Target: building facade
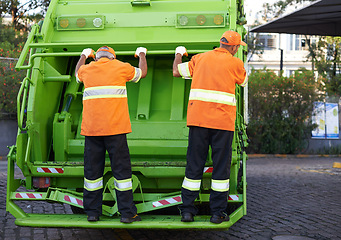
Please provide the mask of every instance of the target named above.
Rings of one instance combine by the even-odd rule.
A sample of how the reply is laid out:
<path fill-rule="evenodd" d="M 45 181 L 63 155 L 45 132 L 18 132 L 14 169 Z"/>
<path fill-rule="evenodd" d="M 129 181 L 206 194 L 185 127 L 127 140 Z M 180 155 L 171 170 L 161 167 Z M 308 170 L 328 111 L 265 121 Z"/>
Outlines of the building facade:
<path fill-rule="evenodd" d="M 297 69 L 304 68 L 310 70 L 314 68 L 312 61 L 308 57 L 309 53 L 308 49 L 310 44 L 315 43 L 319 39 L 314 36 L 307 36 L 291 34 L 268 33 L 256 33 L 258 47 L 262 49 L 262 53 L 252 52 L 249 53 L 249 69 L 262 69 L 264 68 L 272 70 L 277 73 L 282 69 L 283 71 L 283 76 L 289 76 L 294 73 Z"/>

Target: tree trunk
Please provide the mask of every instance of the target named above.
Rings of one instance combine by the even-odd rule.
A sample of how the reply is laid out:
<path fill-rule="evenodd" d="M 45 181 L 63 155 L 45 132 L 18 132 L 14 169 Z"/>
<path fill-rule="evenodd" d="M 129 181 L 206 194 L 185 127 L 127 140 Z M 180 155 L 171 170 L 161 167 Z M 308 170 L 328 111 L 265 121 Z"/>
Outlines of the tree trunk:
<path fill-rule="evenodd" d="M 18 5 L 17 1 L 13 1 L 11 5 L 10 13 L 12 17 L 12 26 L 15 28 L 17 28 L 18 20 Z"/>

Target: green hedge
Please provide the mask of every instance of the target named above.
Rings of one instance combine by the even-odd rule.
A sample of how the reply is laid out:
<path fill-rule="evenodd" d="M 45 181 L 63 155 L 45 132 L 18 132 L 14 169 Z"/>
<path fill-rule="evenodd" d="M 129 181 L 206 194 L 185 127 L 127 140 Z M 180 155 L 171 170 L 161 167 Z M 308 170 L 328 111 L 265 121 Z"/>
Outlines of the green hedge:
<path fill-rule="evenodd" d="M 250 144 L 248 149 L 248 153 L 287 154 L 299 153 L 305 150 L 307 146 L 307 141 L 311 135 L 311 131 L 315 126 L 311 123 L 311 118 L 313 111 L 313 102 L 321 100 L 321 86 L 315 81 L 313 72 L 304 70 L 297 71 L 290 77 L 277 76 L 274 72 L 265 69 L 261 70 L 253 70 L 249 76 L 249 112 L 248 135 L 250 140 Z"/>
<path fill-rule="evenodd" d="M 11 119 L 16 118 L 16 100 L 18 91 L 20 87 L 20 84 L 24 77 L 25 77 L 26 71 L 16 71 L 15 69 L 16 59 L 20 56 L 25 40 L 26 42 L 27 32 L 19 32 L 14 29 L 10 26 L 0 24 L 0 119 Z M 1 17 L 0 20 L 1 23 Z"/>
<path fill-rule="evenodd" d="M 21 82 L 25 76 L 25 71 L 19 71 L 15 70 L 16 60 L 12 59 L 18 58 L 23 47 L 20 46 L 15 49 L 11 50 L 6 50 L 0 47 L 0 100 L 1 98 L 0 105 L 0 119 L 12 119 L 16 117 L 17 100 L 16 100 L 18 91 L 20 87 Z"/>

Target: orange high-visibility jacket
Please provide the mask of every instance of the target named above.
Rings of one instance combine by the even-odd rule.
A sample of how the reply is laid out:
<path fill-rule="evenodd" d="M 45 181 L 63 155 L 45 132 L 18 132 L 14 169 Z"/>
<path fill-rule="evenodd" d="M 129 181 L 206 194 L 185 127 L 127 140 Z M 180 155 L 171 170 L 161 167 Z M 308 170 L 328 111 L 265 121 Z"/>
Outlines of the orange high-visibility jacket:
<path fill-rule="evenodd" d="M 138 82 L 141 77 L 141 70 L 132 66 L 128 63 L 122 62 L 116 59 L 112 60 L 105 58 L 101 58 L 96 62 L 92 62 L 86 65 L 82 65 L 77 72 L 77 81 L 83 82 L 84 86 L 83 101 L 83 112 L 81 130 L 81 135 L 90 136 L 104 136 L 122 134 L 131 132 L 131 126 L 128 109 L 126 83 L 127 81 Z"/>
<path fill-rule="evenodd" d="M 178 65 L 179 73 L 185 78 L 192 78 L 192 82 L 189 99 L 187 117 L 187 126 L 196 126 L 215 129 L 234 131 L 235 127 L 236 111 L 236 103 L 235 92 L 236 84 L 245 86 L 247 82 L 246 73 L 242 60 L 233 56 L 225 48 L 217 48 L 211 51 L 193 56 L 190 61 Z"/>

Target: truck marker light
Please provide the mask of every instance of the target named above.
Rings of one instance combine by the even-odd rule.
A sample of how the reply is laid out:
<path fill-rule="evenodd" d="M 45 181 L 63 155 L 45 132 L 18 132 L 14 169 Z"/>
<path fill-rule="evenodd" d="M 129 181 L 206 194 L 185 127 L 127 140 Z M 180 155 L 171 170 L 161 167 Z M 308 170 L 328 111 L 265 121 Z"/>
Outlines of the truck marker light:
<path fill-rule="evenodd" d="M 219 15 L 216 15 L 214 18 L 214 23 L 217 25 L 221 25 L 224 21 L 223 16 Z"/>
<path fill-rule="evenodd" d="M 69 25 L 69 20 L 67 19 L 62 19 L 59 21 L 59 25 L 63 28 L 67 28 Z"/>
<path fill-rule="evenodd" d="M 78 18 L 76 22 L 77 26 L 81 28 L 83 28 L 86 24 L 86 19 L 84 18 Z"/>
<path fill-rule="evenodd" d="M 184 15 L 183 15 L 179 17 L 179 24 L 183 26 L 187 25 L 188 23 L 188 17 Z"/>
<path fill-rule="evenodd" d="M 93 25 L 97 28 L 101 27 L 103 22 L 102 23 L 102 19 L 100 18 L 95 18 L 93 21 Z"/>
<path fill-rule="evenodd" d="M 203 15 L 198 15 L 196 19 L 197 24 L 200 25 L 204 25 L 206 22 L 206 17 Z"/>

